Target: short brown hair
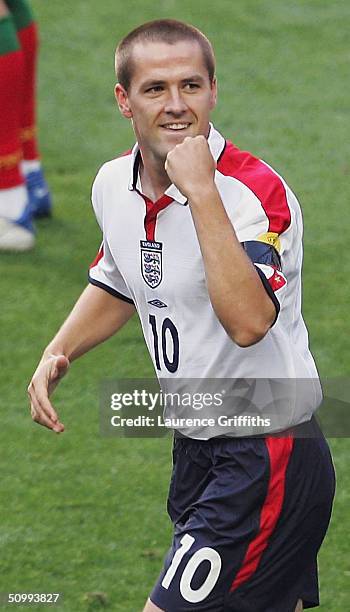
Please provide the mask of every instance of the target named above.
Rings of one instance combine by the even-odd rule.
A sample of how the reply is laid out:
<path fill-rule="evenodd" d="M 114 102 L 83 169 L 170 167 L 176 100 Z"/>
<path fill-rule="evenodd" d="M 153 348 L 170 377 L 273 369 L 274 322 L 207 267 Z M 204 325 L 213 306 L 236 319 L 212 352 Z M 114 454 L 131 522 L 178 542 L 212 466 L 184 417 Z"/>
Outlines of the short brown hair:
<path fill-rule="evenodd" d="M 164 42 L 171 45 L 185 40 L 198 42 L 201 48 L 205 65 L 208 71 L 210 82 L 212 82 L 215 74 L 215 58 L 213 49 L 211 43 L 202 32 L 193 26 L 177 20 L 169 19 L 163 19 L 146 22 L 130 32 L 127 36 L 122 39 L 116 50 L 115 61 L 116 73 L 118 81 L 127 91 L 131 81 L 133 67 L 131 58 L 133 46 L 137 43 L 142 42 Z"/>

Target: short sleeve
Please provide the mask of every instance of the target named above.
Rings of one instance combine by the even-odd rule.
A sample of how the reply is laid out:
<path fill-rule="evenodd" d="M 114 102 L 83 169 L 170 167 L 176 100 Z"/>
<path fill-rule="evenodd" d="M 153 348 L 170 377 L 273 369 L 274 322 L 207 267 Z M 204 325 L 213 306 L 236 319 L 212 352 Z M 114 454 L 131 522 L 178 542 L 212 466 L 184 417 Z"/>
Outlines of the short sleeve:
<path fill-rule="evenodd" d="M 115 297 L 132 304 L 134 303 L 128 288 L 113 259 L 107 244 L 103 241 L 97 255 L 89 268 L 88 278 L 90 283 L 103 289 Z"/>
<path fill-rule="evenodd" d="M 217 171 L 226 178 L 222 188 L 226 190 L 227 203 L 229 199 L 229 188 L 236 194 L 237 202 L 236 207 L 228 206 L 230 217 L 238 239 L 253 263 L 259 276 L 276 307 L 277 315 L 291 288 L 295 289 L 295 279 L 301 275 L 302 247 L 302 219 L 299 203 L 282 177 L 264 161 L 253 156 L 249 152 L 241 151 L 231 143 L 227 143 L 226 149 L 217 166 Z"/>
<path fill-rule="evenodd" d="M 129 303 L 134 303 L 129 290 L 123 278 L 111 253 L 106 239 L 103 237 L 102 243 L 98 252 L 94 260 L 91 264 L 89 268 L 88 278 L 90 283 L 103 289 L 112 295 Z M 92 187 L 92 203 L 96 218 L 103 233 L 103 195 L 102 182 L 103 166 L 96 177 Z"/>
<path fill-rule="evenodd" d="M 275 205 L 272 209 L 273 217 L 268 209 L 261 209 L 261 213 L 268 222 L 267 231 L 261 232 L 262 226 L 259 217 L 251 220 L 249 227 L 246 226 L 245 239 L 242 245 L 248 256 L 254 265 L 264 287 L 276 307 L 276 321 L 286 295 L 288 283 L 285 271 L 285 259 L 291 238 L 292 218 L 285 190 L 280 189 L 276 192 L 272 192 L 272 200 Z"/>

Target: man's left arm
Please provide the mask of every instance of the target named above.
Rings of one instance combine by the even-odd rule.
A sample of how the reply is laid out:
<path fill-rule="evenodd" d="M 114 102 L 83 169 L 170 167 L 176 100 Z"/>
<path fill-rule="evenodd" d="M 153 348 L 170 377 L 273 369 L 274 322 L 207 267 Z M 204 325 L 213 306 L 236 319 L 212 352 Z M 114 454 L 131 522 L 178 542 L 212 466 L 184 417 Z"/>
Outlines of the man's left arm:
<path fill-rule="evenodd" d="M 276 319 L 276 310 L 275 305 L 266 291 L 254 266 L 237 238 L 235 231 L 225 209 L 214 181 L 216 165 L 204 136 L 198 136 L 194 138 L 187 138 L 167 155 L 166 170 L 170 179 L 188 199 L 203 258 L 209 295 L 215 313 L 228 334 L 237 345 L 247 347 L 256 343 L 264 337 Z"/>

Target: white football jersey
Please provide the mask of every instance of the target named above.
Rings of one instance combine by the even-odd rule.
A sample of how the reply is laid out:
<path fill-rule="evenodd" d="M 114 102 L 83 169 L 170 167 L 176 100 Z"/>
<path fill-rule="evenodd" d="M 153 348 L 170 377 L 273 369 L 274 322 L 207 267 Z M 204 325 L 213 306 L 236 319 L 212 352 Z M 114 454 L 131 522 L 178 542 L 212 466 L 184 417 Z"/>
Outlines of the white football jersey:
<path fill-rule="evenodd" d="M 103 235 L 101 248 L 89 271 L 90 282 L 120 298 L 134 303 L 141 321 L 144 336 L 158 377 L 163 380 L 176 378 L 181 388 L 181 379 L 208 379 L 252 380 L 261 379 L 308 379 L 312 384 L 307 399 L 294 401 L 288 408 L 288 426 L 309 420 L 322 398 L 316 367 L 308 345 L 308 334 L 301 313 L 302 217 L 297 199 L 281 177 L 269 166 L 249 153 L 241 151 L 211 126 L 208 141 L 211 152 L 217 163 L 215 181 L 225 208 L 239 240 L 252 260 L 261 279 L 276 307 L 276 320 L 264 338 L 256 344 L 247 348 L 238 347 L 228 335 L 216 316 L 209 298 L 200 247 L 187 200 L 173 184 L 157 202 L 151 202 L 142 192 L 138 171 L 140 154 L 137 143 L 131 152 L 102 165 L 93 184 L 92 199 L 95 214 Z M 206 433 L 197 437 L 212 437 Z"/>

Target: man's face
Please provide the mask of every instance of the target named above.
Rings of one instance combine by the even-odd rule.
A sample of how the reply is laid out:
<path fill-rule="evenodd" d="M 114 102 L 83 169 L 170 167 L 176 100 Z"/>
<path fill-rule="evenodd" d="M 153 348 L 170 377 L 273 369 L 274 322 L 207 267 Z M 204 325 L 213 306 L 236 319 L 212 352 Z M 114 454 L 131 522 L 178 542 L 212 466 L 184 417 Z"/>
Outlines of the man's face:
<path fill-rule="evenodd" d="M 187 136 L 208 135 L 210 111 L 214 108 L 216 101 L 216 81 L 210 82 L 200 46 L 197 42 L 181 41 L 172 45 L 161 42 L 138 43 L 134 46 L 132 54 L 133 68 L 130 86 L 127 93 L 119 83 L 116 87 L 116 97 L 121 111 L 124 116 L 132 119 L 134 130 L 143 155 L 155 163 L 164 163 L 167 154 Z"/>

